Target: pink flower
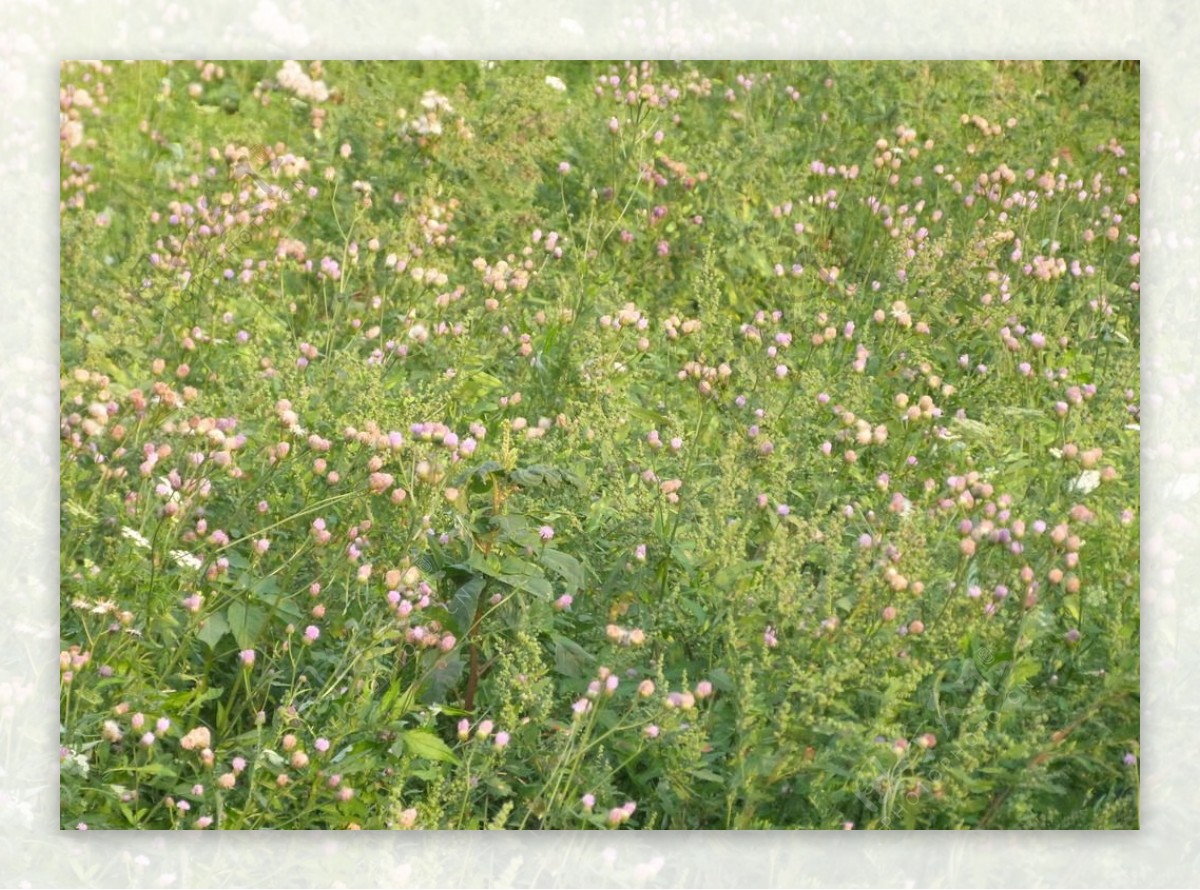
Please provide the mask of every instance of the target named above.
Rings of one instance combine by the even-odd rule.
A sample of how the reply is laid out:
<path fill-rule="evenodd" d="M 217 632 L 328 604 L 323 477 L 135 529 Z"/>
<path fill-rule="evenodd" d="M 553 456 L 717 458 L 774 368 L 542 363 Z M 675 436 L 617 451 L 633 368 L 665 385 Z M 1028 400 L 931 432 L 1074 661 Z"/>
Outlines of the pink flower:
<path fill-rule="evenodd" d="M 244 667 L 249 668 L 254 665 L 256 657 L 255 651 L 252 649 L 241 650 L 239 654 L 239 658 Z"/>
<path fill-rule="evenodd" d="M 304 634 L 305 640 L 310 643 L 318 639 L 320 635 L 320 629 L 314 625 L 310 625 L 305 628 Z"/>
<path fill-rule="evenodd" d="M 494 741 L 495 748 L 500 751 L 507 746 L 510 740 L 510 736 L 508 732 L 501 731 L 496 734 Z"/>
<path fill-rule="evenodd" d="M 368 479 L 368 489 L 373 493 L 380 494 L 391 488 L 394 483 L 394 477 L 390 474 L 382 472 L 375 472 L 370 475 Z"/>
<path fill-rule="evenodd" d="M 555 533 L 553 528 L 548 525 L 544 525 L 538 528 L 539 537 L 544 541 L 549 541 L 554 537 Z"/>

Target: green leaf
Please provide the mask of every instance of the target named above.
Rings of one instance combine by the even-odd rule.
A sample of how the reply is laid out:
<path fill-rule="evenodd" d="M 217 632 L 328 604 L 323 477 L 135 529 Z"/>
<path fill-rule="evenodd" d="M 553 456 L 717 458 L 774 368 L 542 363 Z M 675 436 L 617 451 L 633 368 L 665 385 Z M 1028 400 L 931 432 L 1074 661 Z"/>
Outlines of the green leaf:
<path fill-rule="evenodd" d="M 260 759 L 267 762 L 273 769 L 281 769 L 285 767 L 286 762 L 280 754 L 270 749 L 263 749 L 260 754 Z"/>
<path fill-rule="evenodd" d="M 415 729 L 404 732 L 402 736 L 406 752 L 417 758 L 446 762 L 457 765 L 459 761 L 451 749 L 439 738 L 430 731 L 422 729 Z"/>
<path fill-rule="evenodd" d="M 571 472 L 544 465 L 533 465 L 513 470 L 508 477 L 515 483 L 527 488 L 547 486 L 553 488 L 558 488 L 565 482 L 580 488 L 584 486 L 581 479 Z"/>
<path fill-rule="evenodd" d="M 548 600 L 553 594 L 553 587 L 541 574 L 539 569 L 532 564 L 514 557 L 509 557 L 498 567 L 494 564 L 495 560 L 484 556 L 480 551 L 473 551 L 468 561 L 469 568 L 500 581 L 516 589 L 525 591 Z"/>
<path fill-rule="evenodd" d="M 579 644 L 564 636 L 554 635 L 553 639 L 555 646 L 555 661 L 556 669 L 566 677 L 575 678 L 580 678 L 591 671 L 590 665 L 596 661 L 595 657 L 582 648 Z"/>
<path fill-rule="evenodd" d="M 480 595 L 486 584 L 486 578 L 477 575 L 458 588 L 449 605 L 449 611 L 456 625 L 455 630 L 461 638 L 471 629 L 477 610 Z"/>
<path fill-rule="evenodd" d="M 1018 686 L 1035 676 L 1040 672 L 1041 668 L 1040 664 L 1035 660 L 1030 658 L 1016 660 L 1011 669 L 1009 679 L 1009 683 L 1010 687 Z"/>
<path fill-rule="evenodd" d="M 521 547 L 533 546 L 540 540 L 536 531 L 525 516 L 517 514 L 504 514 L 491 518 L 491 525 L 500 531 L 501 539 L 515 544 Z"/>
<path fill-rule="evenodd" d="M 402 687 L 401 680 L 396 680 L 389 687 L 380 701 L 378 711 L 382 719 L 388 722 L 394 722 L 402 719 L 412 711 L 415 700 L 416 687 L 412 686 Z"/>
<path fill-rule="evenodd" d="M 567 592 L 573 594 L 583 587 L 585 579 L 584 571 L 580 562 L 575 557 L 560 551 L 548 548 L 540 553 L 540 560 L 543 564 L 562 577 L 566 585 Z"/>
<path fill-rule="evenodd" d="M 734 586 L 737 580 L 757 570 L 762 564 L 763 560 L 747 560 L 726 566 L 717 571 L 713 578 L 713 583 L 718 589 L 727 590 Z"/>
<path fill-rule="evenodd" d="M 265 622 L 266 616 L 262 609 L 240 602 L 235 602 L 228 607 L 226 614 L 229 628 L 240 648 L 245 649 L 253 648 Z"/>
<path fill-rule="evenodd" d="M 210 649 L 215 649 L 218 642 L 224 635 L 230 632 L 230 626 L 222 613 L 214 613 L 206 618 L 200 630 L 196 635 L 198 639 L 205 643 Z"/>
<path fill-rule="evenodd" d="M 679 603 L 680 607 L 691 616 L 696 623 L 697 630 L 705 628 L 708 620 L 708 614 L 701 603 L 690 598 L 680 598 Z"/>
<path fill-rule="evenodd" d="M 722 776 L 707 769 L 696 769 L 688 770 L 688 774 L 698 780 L 712 782 L 719 784 L 724 784 L 725 780 Z"/>
<path fill-rule="evenodd" d="M 485 462 L 456 478 L 456 486 L 472 485 L 476 491 L 483 490 L 487 487 L 489 476 L 503 471 L 503 466 L 498 461 L 490 460 Z"/>
<path fill-rule="evenodd" d="M 426 677 L 426 684 L 421 697 L 421 701 L 427 704 L 443 700 L 448 692 L 459 683 L 464 673 L 465 665 L 456 650 L 446 654 L 437 654 Z"/>

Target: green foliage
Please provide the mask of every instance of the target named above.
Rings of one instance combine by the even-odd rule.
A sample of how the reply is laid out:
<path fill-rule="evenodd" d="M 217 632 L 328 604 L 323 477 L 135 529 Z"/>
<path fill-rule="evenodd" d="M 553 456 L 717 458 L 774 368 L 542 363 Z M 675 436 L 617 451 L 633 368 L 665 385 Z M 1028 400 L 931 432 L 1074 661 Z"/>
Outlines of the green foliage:
<path fill-rule="evenodd" d="M 61 665 L 62 825 L 96 828 L 936 828 L 1132 828 L 1138 826 L 1139 143 L 1136 68 L 1102 63 L 312 63 L 68 63 L 63 67 Z"/>

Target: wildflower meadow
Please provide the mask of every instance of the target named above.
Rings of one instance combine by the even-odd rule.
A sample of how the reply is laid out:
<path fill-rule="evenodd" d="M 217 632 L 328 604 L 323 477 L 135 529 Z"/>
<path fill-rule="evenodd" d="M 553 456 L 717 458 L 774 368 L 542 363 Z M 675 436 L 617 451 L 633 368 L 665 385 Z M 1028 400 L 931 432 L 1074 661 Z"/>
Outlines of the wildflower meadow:
<path fill-rule="evenodd" d="M 1130 829 L 1139 827 L 1139 69 L 1131 62 L 194 62 L 65 62 L 61 68 L 61 502 L 60 806 L 62 829 Z"/>

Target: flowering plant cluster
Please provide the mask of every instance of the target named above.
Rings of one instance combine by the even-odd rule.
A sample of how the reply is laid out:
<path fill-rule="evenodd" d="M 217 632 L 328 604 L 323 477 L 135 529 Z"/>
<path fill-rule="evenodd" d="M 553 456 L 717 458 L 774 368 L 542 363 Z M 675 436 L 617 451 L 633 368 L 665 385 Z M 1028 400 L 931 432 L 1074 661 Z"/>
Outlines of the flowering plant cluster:
<path fill-rule="evenodd" d="M 1136 828 L 1138 816 L 1139 186 L 1136 71 L 1101 62 L 1082 80 L 1065 64 L 288 63 L 65 63 L 62 70 L 61 825 L 73 829 L 806 828 Z"/>

